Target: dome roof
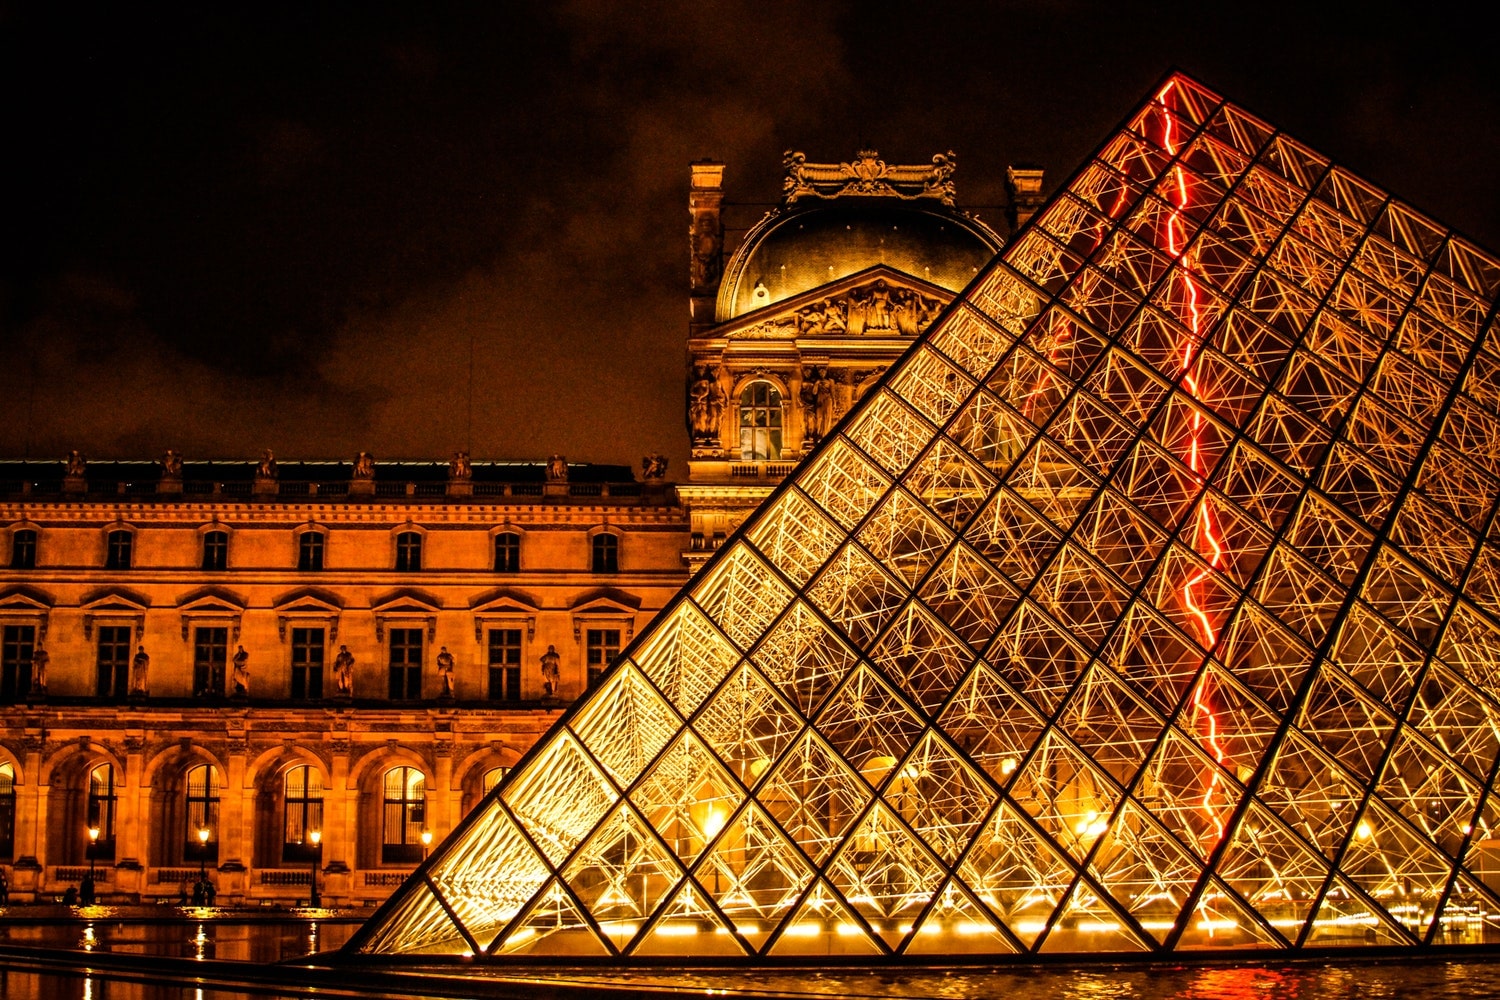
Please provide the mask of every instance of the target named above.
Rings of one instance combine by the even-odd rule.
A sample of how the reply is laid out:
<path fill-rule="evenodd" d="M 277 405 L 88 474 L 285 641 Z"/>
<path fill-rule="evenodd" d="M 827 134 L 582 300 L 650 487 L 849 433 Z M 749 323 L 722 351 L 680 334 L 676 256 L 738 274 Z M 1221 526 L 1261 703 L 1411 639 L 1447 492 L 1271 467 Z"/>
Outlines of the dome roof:
<path fill-rule="evenodd" d="M 716 321 L 722 322 L 791 297 L 881 263 L 957 293 L 1001 249 L 1001 237 L 978 220 L 938 206 L 920 206 L 891 199 L 842 199 L 832 203 L 773 211 L 751 229 L 726 268 L 717 303 Z"/>

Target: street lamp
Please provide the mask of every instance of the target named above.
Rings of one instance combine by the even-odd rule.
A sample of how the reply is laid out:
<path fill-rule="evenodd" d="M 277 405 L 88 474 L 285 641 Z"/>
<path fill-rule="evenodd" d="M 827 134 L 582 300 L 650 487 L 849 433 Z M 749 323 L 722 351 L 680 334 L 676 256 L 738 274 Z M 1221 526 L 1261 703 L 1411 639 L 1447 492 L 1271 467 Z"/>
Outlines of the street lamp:
<path fill-rule="evenodd" d="M 424 863 L 427 858 L 429 849 L 433 838 L 433 833 L 429 830 L 423 830 L 420 836 L 421 842 L 423 846 L 423 857 Z"/>
<path fill-rule="evenodd" d="M 101 831 L 98 826 L 93 826 L 87 829 L 90 842 L 88 850 L 90 882 L 94 881 L 95 869 L 95 858 L 97 841 Z"/>
<path fill-rule="evenodd" d="M 319 908 L 321 904 L 317 881 L 319 863 L 321 855 L 321 832 L 315 830 L 309 832 L 308 836 L 314 848 L 311 864 L 311 885 L 309 903 L 309 908 Z"/>
<path fill-rule="evenodd" d="M 200 883 L 204 883 L 206 892 L 206 867 L 207 845 L 210 835 L 210 830 L 206 827 L 200 827 L 197 832 L 197 838 L 199 843 L 200 865 Z"/>

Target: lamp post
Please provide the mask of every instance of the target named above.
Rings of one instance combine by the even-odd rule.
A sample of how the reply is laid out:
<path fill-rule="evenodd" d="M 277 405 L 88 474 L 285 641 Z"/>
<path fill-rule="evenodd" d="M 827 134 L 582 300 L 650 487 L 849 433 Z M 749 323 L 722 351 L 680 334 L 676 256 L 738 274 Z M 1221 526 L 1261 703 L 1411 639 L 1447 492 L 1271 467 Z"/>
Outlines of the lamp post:
<path fill-rule="evenodd" d="M 309 832 L 308 836 L 314 848 L 311 864 L 311 885 L 309 901 L 309 908 L 319 908 L 321 904 L 317 881 L 319 863 L 321 855 L 321 832 L 315 830 Z"/>
<path fill-rule="evenodd" d="M 197 837 L 199 845 L 200 863 L 200 882 L 205 884 L 206 890 L 206 865 L 207 845 L 210 835 L 210 831 L 206 826 L 198 828 Z"/>
<path fill-rule="evenodd" d="M 87 830 L 90 842 L 88 849 L 90 882 L 94 881 L 95 869 L 95 860 L 97 841 L 101 831 L 98 826 L 92 826 Z"/>
<path fill-rule="evenodd" d="M 423 846 L 423 859 L 425 863 L 428 856 L 428 852 L 433 838 L 433 833 L 429 830 L 423 830 L 420 836 L 421 842 Z"/>

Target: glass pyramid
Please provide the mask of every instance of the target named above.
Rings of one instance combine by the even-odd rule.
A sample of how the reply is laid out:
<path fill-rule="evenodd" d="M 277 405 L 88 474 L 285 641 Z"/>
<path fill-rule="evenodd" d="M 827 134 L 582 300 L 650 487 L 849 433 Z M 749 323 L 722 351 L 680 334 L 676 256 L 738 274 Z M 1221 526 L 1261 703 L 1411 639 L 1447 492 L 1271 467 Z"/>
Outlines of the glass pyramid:
<path fill-rule="evenodd" d="M 1457 944 L 1500 940 L 1500 526 L 1500 343 L 1493 326 L 1497 260 L 1179 74 L 1143 104 L 635 643 L 348 945 L 353 953 L 571 960 L 942 957 Z"/>

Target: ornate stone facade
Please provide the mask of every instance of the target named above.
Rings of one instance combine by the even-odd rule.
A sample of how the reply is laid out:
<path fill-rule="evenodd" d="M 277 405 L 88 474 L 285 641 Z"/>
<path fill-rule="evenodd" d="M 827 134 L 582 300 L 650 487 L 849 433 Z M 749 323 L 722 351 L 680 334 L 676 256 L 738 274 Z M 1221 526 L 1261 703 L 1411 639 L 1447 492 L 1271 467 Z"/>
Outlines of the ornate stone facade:
<path fill-rule="evenodd" d="M 220 902 L 306 899 L 314 855 L 306 834 L 321 832 L 320 888 L 326 904 L 379 901 L 421 857 L 424 830 L 438 840 L 589 683 L 592 662 L 612 656 L 683 583 L 688 522 L 671 486 L 659 474 L 641 483 L 624 467 L 493 465 L 462 457 L 441 465 L 315 464 L 89 463 L 85 492 L 64 492 L 68 475 L 84 476 L 83 463 L 0 463 L 0 857 L 15 899 L 53 898 L 80 881 L 93 858 L 100 893 L 110 899 L 178 898 L 202 865 L 212 871 Z M 443 647 L 451 658 L 452 697 L 444 693 Z M 206 850 L 195 842 L 199 826 L 211 831 Z M 102 831 L 91 850 L 87 830 Z"/>

